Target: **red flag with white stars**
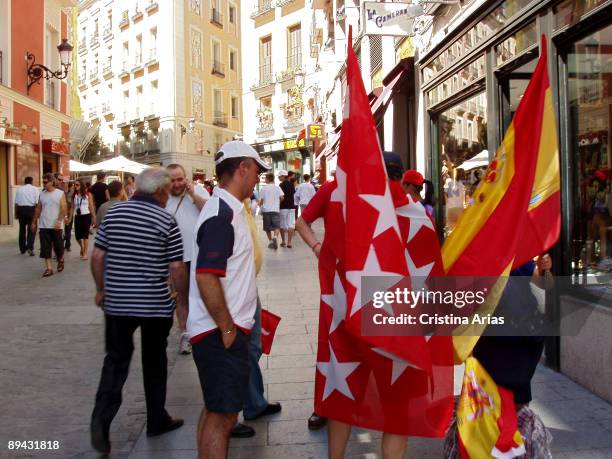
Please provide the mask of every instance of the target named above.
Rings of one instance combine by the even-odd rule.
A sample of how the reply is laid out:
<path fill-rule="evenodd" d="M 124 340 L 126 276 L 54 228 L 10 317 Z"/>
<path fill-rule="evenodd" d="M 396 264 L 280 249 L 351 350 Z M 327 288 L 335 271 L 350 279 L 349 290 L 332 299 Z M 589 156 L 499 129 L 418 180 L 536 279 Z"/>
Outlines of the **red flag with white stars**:
<path fill-rule="evenodd" d="M 261 338 L 262 352 L 265 354 L 270 354 L 276 330 L 282 318 L 278 316 L 267 310 L 263 309 L 261 311 Z"/>
<path fill-rule="evenodd" d="M 442 274 L 440 250 L 433 223 L 422 205 L 411 200 L 404 194 L 399 183 L 388 180 L 374 122 L 353 49 L 349 44 L 347 64 L 347 89 L 335 181 L 326 183 L 313 198 L 302 216 L 308 222 L 324 216 L 325 235 L 319 259 L 321 299 L 315 392 L 315 410 L 317 414 L 361 427 L 403 435 L 443 437 L 452 413 L 453 375 L 451 342 L 449 337 L 399 336 L 370 336 L 362 331 L 362 320 L 372 313 L 372 302 L 361 296 L 363 276 L 379 276 L 386 288 L 397 285 L 398 279 L 413 275 L 416 284 L 431 275 Z M 391 316 L 397 314 L 392 305 L 376 312 Z"/>

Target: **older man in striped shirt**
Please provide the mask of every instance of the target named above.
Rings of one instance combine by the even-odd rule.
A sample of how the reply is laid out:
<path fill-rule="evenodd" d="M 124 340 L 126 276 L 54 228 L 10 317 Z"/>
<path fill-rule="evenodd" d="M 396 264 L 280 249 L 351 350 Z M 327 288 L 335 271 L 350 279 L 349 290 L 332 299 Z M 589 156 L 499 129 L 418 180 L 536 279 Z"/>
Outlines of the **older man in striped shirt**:
<path fill-rule="evenodd" d="M 136 193 L 131 200 L 115 204 L 108 212 L 98 231 L 92 256 L 92 271 L 97 290 L 95 302 L 105 313 L 106 355 L 91 421 L 91 440 L 94 448 L 104 454 L 110 451 L 109 432 L 111 423 L 121 404 L 121 392 L 126 379 L 133 350 L 133 332 L 141 327 L 143 377 L 147 410 L 147 435 L 154 436 L 182 427 L 184 421 L 171 418 L 165 409 L 167 370 L 167 339 L 172 325 L 175 306 L 167 282 L 169 274 L 178 292 L 176 308 L 179 323 L 184 329 L 187 315 L 186 294 L 187 281 L 180 230 L 173 216 L 164 209 L 170 190 L 170 176 L 165 169 L 151 168 L 142 172 L 136 179 Z"/>

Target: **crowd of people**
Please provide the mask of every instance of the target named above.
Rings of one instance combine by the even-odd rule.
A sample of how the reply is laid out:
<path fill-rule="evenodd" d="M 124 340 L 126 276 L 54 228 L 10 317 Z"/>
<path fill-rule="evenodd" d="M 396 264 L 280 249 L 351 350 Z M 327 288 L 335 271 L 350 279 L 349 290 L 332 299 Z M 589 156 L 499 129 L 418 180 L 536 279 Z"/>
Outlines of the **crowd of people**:
<path fill-rule="evenodd" d="M 215 157 L 217 183 L 192 184 L 182 166 L 174 163 L 164 168 L 148 168 L 135 178 L 129 176 L 125 184 L 118 181 L 106 182 L 102 172 L 92 186 L 84 180 L 68 181 L 56 174 L 44 174 L 42 191 L 33 186 L 33 178 L 28 176 L 15 197 L 16 213 L 20 223 L 19 252 L 33 256 L 36 232 L 40 239 L 40 256 L 45 262 L 44 278 L 53 275 L 53 253 L 60 273 L 65 267 L 64 251 L 70 251 L 72 229 L 80 247 L 80 259 L 89 259 L 89 235 L 96 234 L 90 264 L 96 288 L 95 302 L 104 312 L 106 353 L 91 419 L 91 442 L 96 451 L 110 453 L 110 426 L 121 405 L 123 389 L 134 348 L 132 339 L 136 328 L 141 328 L 142 362 L 147 412 L 147 436 L 156 436 L 180 428 L 184 422 L 165 411 L 168 337 L 176 319 L 180 332 L 179 353 L 193 355 L 205 402 L 197 427 L 197 444 L 200 457 L 227 457 L 230 437 L 241 438 L 256 435 L 255 428 L 237 421 L 241 410 L 248 421 L 280 412 L 280 403 L 267 401 L 259 361 L 261 354 L 261 307 L 256 279 L 262 265 L 263 252 L 257 235 L 256 214 L 261 213 L 269 250 L 292 249 L 296 230 L 318 259 L 327 242 L 318 240 L 310 225 L 325 214 L 325 199 L 330 197 L 337 182 L 328 180 L 319 192 L 305 173 L 300 184 L 292 171 L 279 170 L 275 176 L 253 148 L 237 140 L 223 145 Z M 514 391 L 520 420 L 529 422 L 542 440 L 532 448 L 546 456 L 545 429 L 527 406 L 531 398 L 529 385 L 542 351 L 542 340 L 483 338 L 475 352 L 495 380 Z M 433 185 L 415 170 L 404 171 L 398 154 L 384 153 L 389 180 L 400 183 L 405 193 L 422 206 L 433 220 L 435 203 Z M 330 457 L 343 457 L 351 426 L 329 419 Z M 511 274 L 540 277 L 552 267 L 547 255 Z M 383 451 L 387 457 L 404 456 L 407 438 L 383 437 Z M 447 441 L 448 457 L 458 457 L 456 425 L 452 424 Z M 496 364 L 500 351 L 522 371 L 509 372 Z M 315 412 L 308 420 L 309 429 L 323 428 L 329 420 Z M 265 173 L 265 184 L 255 191 L 261 175 Z"/>

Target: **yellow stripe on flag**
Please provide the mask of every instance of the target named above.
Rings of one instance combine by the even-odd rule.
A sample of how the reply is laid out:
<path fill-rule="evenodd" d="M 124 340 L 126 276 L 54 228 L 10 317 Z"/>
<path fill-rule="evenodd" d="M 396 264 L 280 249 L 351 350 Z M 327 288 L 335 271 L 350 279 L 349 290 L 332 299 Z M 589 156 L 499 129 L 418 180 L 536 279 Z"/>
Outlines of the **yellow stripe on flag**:
<path fill-rule="evenodd" d="M 542 203 L 552 195 L 560 190 L 560 180 L 557 137 L 551 88 L 547 88 L 545 95 L 542 128 L 542 134 L 540 137 L 540 142 L 539 151 L 533 190 L 528 211 L 531 211 Z"/>
<path fill-rule="evenodd" d="M 489 219 L 504 196 L 515 174 L 515 158 L 514 149 L 515 139 L 514 123 L 511 123 L 498 150 L 494 159 L 489 165 L 484 178 L 481 181 L 474 194 L 474 204 L 466 208 L 462 214 L 455 229 L 446 240 L 442 248 L 442 255 L 445 271 L 448 272 Z"/>

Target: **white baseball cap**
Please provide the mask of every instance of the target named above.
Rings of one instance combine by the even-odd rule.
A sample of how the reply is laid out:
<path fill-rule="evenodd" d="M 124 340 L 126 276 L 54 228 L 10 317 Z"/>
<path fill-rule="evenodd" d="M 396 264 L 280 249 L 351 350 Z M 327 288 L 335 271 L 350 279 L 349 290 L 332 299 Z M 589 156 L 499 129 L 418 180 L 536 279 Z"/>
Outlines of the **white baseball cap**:
<path fill-rule="evenodd" d="M 259 155 L 255 149 L 251 146 L 242 141 L 231 141 L 222 145 L 215 157 L 215 164 L 219 164 L 227 159 L 234 158 L 241 158 L 245 157 L 254 159 L 256 161 L 260 168 L 267 171 L 271 169 L 271 166 L 266 163 Z"/>
<path fill-rule="evenodd" d="M 288 176 L 288 175 L 287 171 L 283 170 L 279 170 L 277 173 L 277 176 L 280 177 L 284 176 Z"/>

